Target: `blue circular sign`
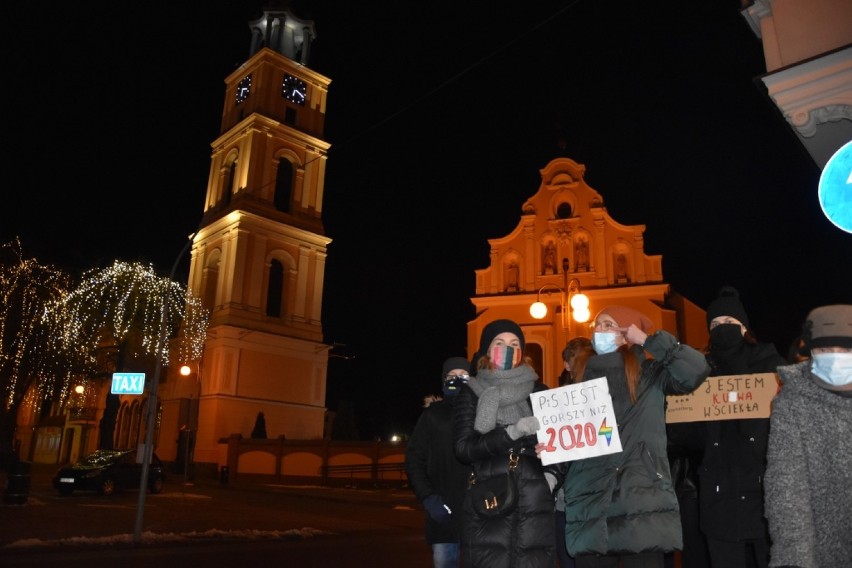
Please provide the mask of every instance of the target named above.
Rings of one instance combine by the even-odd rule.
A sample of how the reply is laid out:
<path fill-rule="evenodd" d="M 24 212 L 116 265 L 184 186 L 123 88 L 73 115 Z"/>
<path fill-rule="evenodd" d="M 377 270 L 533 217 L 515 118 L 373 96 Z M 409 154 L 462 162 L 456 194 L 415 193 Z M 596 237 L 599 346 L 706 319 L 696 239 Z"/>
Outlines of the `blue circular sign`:
<path fill-rule="evenodd" d="M 818 194 L 821 208 L 828 219 L 840 229 L 852 233 L 852 140 L 843 146 L 829 159 L 820 177 Z"/>

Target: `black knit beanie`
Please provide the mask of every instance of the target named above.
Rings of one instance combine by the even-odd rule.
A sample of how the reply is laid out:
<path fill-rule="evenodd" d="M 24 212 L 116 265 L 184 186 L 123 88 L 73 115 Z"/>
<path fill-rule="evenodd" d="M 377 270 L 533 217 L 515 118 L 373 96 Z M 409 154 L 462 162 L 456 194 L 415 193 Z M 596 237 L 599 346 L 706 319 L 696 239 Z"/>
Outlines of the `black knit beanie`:
<path fill-rule="evenodd" d="M 443 362 L 442 379 L 447 376 L 449 372 L 455 369 L 462 369 L 468 372 L 470 371 L 469 362 L 463 357 L 452 357 Z"/>
<path fill-rule="evenodd" d="M 502 333 L 507 332 L 513 333 L 519 338 L 520 342 L 521 352 L 525 350 L 525 340 L 524 335 L 519 325 L 514 321 L 507 319 L 499 319 L 491 322 L 484 327 L 481 334 L 479 348 L 471 360 L 471 374 L 476 374 L 478 361 L 482 356 L 487 355 L 491 343 L 496 336 Z"/>
<path fill-rule="evenodd" d="M 524 335 L 519 325 L 514 321 L 507 319 L 499 319 L 491 322 L 484 327 L 480 338 L 479 353 L 483 355 L 487 354 L 488 350 L 492 342 L 497 335 L 507 332 L 515 334 L 519 338 L 522 352 L 525 347 L 525 340 Z"/>
<path fill-rule="evenodd" d="M 743 324 L 746 328 L 750 328 L 748 317 L 744 307 L 739 298 L 739 294 L 737 290 L 730 286 L 724 286 L 720 291 L 717 298 L 711 302 L 706 311 L 706 320 L 708 328 L 712 320 L 721 316 L 727 316 L 735 318 Z"/>

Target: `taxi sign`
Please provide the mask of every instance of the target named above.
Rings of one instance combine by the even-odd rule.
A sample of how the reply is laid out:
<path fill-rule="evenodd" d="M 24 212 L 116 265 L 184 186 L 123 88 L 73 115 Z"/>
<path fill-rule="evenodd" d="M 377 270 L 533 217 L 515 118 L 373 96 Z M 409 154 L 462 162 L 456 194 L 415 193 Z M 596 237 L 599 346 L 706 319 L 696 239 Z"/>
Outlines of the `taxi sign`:
<path fill-rule="evenodd" d="M 138 395 L 143 394 L 145 382 L 145 373 L 113 373 L 111 390 L 111 394 Z"/>

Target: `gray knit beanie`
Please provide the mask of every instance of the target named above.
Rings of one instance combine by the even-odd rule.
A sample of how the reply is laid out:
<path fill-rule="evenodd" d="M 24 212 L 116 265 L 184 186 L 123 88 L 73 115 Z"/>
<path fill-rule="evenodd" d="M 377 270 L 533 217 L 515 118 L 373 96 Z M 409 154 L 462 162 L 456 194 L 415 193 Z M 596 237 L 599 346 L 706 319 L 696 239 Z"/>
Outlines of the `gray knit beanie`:
<path fill-rule="evenodd" d="M 803 325 L 802 338 L 805 343 L 805 348 L 809 350 L 815 347 L 839 347 L 852 348 L 852 305 L 829 305 L 813 309 L 808 315 Z"/>

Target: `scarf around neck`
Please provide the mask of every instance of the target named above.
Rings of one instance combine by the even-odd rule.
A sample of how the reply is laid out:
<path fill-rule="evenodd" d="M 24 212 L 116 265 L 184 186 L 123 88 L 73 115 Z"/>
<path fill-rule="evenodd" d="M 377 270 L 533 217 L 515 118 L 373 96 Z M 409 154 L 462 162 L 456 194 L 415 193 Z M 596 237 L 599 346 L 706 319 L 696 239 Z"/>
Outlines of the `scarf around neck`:
<path fill-rule="evenodd" d="M 750 358 L 752 349 L 744 341 L 734 346 L 725 348 L 711 347 L 709 355 L 707 359 L 713 369 L 712 376 L 746 373 L 750 373 Z"/>
<path fill-rule="evenodd" d="M 478 397 L 477 410 L 473 429 L 482 434 L 491 431 L 498 425 L 505 426 L 516 423 L 522 417 L 531 415 L 531 408 L 526 402 L 530 394 L 533 390 L 538 377 L 532 368 L 527 365 L 521 365 L 513 369 L 504 371 L 480 369 L 476 376 L 470 378 L 468 384 Z"/>

